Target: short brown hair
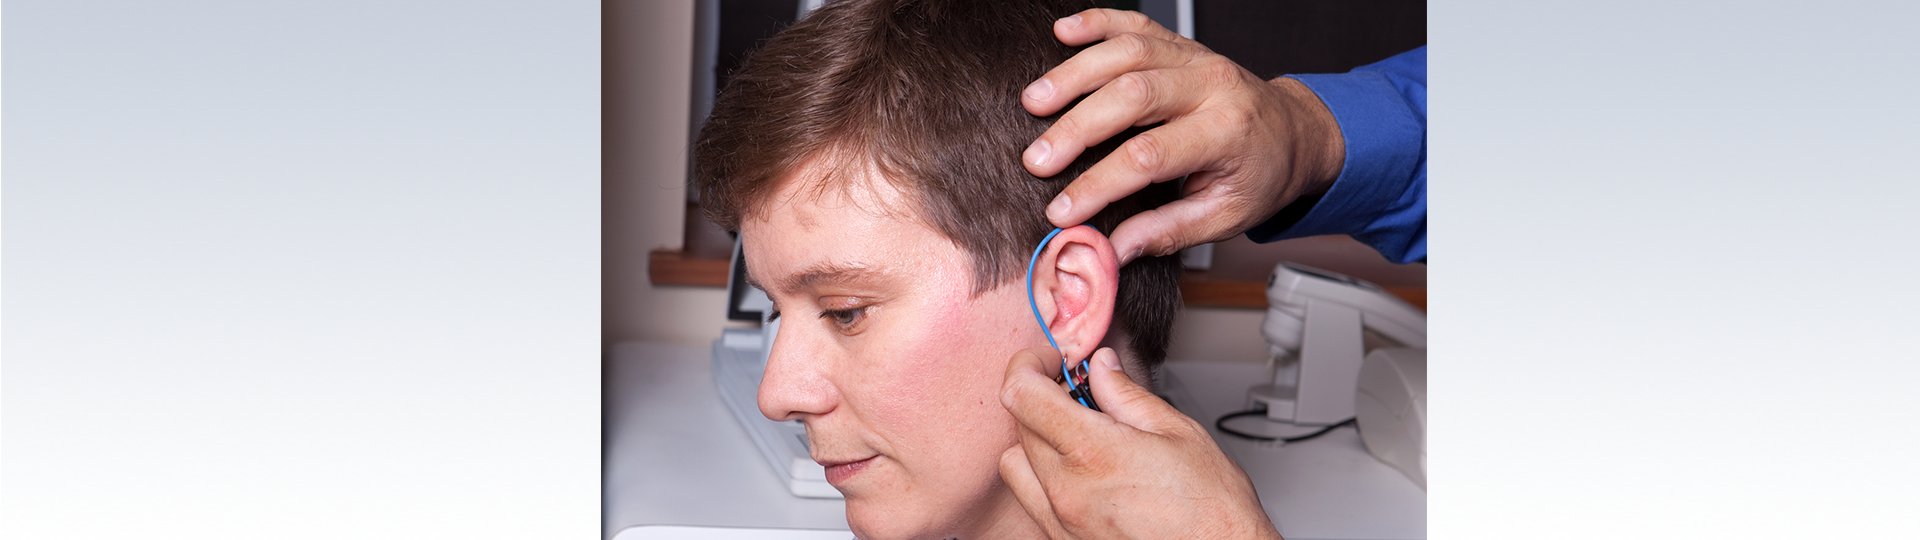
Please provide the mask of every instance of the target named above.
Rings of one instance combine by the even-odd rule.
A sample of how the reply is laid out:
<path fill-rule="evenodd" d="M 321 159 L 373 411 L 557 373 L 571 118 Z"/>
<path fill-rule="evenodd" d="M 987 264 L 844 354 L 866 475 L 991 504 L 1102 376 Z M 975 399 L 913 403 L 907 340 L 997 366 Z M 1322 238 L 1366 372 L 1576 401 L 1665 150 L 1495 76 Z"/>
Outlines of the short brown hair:
<path fill-rule="evenodd" d="M 1047 180 L 1032 176 L 1021 164 L 1021 151 L 1056 119 L 1030 116 L 1018 101 L 1023 87 L 1078 51 L 1057 42 L 1051 31 L 1053 21 L 1092 6 L 1066 0 L 1019 1 L 925 0 L 838 0 L 829 3 L 773 37 L 744 61 L 720 95 L 694 146 L 693 179 L 708 217 L 733 232 L 743 219 L 763 210 L 778 179 L 815 159 L 835 161 L 846 167 L 871 167 L 915 202 L 917 216 L 973 257 L 975 295 L 1024 275 L 1027 258 L 1038 241 L 1052 228 L 1044 216 L 1044 206 L 1074 178 L 1116 146 L 1113 142 L 1088 150 L 1063 172 Z M 1170 257 L 1141 257 L 1121 269 L 1114 327 L 1129 337 L 1131 350 L 1151 375 L 1165 358 L 1174 316 L 1180 306 L 1177 259 Z M 1108 206 L 1090 222 L 1109 234 L 1122 219 L 1178 198 L 1177 186 L 1168 181 Z"/>

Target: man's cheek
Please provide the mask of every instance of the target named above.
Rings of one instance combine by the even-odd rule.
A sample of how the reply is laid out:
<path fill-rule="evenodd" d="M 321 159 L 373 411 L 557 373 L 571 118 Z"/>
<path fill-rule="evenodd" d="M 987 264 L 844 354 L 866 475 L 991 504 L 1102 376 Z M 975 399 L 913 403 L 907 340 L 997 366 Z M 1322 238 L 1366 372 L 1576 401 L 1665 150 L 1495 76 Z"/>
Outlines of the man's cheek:
<path fill-rule="evenodd" d="M 971 379 L 980 375 L 975 368 L 978 363 L 971 338 L 972 324 L 964 319 L 955 318 L 941 319 L 947 310 L 933 310 L 928 318 L 916 321 L 890 340 L 898 346 L 890 348 L 883 372 L 875 375 L 886 396 L 880 398 L 884 404 L 879 413 L 885 415 L 889 423 L 898 426 L 938 425 L 956 420 L 953 416 L 963 414 L 958 404 L 971 404 L 978 385 Z"/>

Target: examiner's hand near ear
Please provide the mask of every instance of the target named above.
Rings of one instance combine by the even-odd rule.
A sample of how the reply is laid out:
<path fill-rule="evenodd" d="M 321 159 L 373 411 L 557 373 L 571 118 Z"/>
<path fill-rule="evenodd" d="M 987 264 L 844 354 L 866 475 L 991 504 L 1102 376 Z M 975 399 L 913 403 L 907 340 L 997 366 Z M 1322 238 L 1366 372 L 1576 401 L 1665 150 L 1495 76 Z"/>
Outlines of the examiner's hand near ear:
<path fill-rule="evenodd" d="M 1339 125 L 1317 95 L 1298 80 L 1283 77 L 1266 82 L 1228 59 L 1151 21 L 1139 12 L 1093 9 L 1055 22 L 1054 33 L 1062 43 L 1077 46 L 1097 42 L 1045 74 L 1022 93 L 1023 106 L 1033 115 L 1051 116 L 1090 91 L 1024 152 L 1022 160 L 1031 173 L 1045 178 L 1059 173 L 1084 151 L 1132 127 L 1165 123 L 1134 137 L 1072 182 L 1047 210 L 1049 220 L 1061 228 L 1085 222 L 1109 204 L 1154 183 L 1188 176 L 1182 199 L 1123 221 L 1110 235 L 1123 264 L 1141 255 L 1167 255 L 1189 246 L 1230 238 L 1261 223 L 1301 196 L 1326 192 L 1340 175 L 1346 150 Z"/>
<path fill-rule="evenodd" d="M 1052 377 L 1060 372 L 1060 360 L 1056 351 L 1043 348 L 1018 352 L 1008 364 L 1001 400 L 1021 425 L 1021 444 L 1001 455 L 1000 472 L 1026 512 L 1054 538 L 1281 538 L 1260 505 L 1249 478 L 1214 443 L 1205 428 L 1132 381 L 1120 368 L 1113 349 L 1099 348 L 1090 364 L 1093 395 L 1105 413 L 1092 411 L 1069 399 Z"/>

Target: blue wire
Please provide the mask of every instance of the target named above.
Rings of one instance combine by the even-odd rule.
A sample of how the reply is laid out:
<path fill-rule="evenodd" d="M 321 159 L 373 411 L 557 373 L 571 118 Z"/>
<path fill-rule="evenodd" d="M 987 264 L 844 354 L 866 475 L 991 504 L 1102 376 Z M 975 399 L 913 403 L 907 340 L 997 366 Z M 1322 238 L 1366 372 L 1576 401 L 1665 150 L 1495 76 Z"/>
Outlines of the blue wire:
<path fill-rule="evenodd" d="M 1061 353 L 1062 358 L 1061 371 L 1071 390 L 1077 391 L 1078 388 L 1069 369 L 1069 360 L 1061 349 L 1051 332 L 1038 308 L 1034 293 L 1034 272 L 1039 257 L 1048 243 L 1064 229 L 1056 228 L 1046 235 L 1036 248 L 1031 257 L 1026 277 L 1027 291 L 1031 310 L 1050 345 Z M 1076 397 L 1077 401 L 1089 408 L 1093 407 L 1084 399 Z M 1082 359 L 1083 368 L 1087 361 Z"/>

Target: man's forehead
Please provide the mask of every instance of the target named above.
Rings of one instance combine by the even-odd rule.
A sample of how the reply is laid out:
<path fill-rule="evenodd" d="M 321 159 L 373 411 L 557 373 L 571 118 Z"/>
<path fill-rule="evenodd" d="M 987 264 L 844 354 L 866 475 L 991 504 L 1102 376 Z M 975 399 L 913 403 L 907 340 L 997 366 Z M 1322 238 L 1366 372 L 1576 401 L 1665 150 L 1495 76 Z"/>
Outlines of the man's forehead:
<path fill-rule="evenodd" d="M 767 291 L 797 291 L 825 285 L 846 284 L 883 276 L 888 262 L 878 255 L 899 242 L 901 229 L 906 224 L 887 214 L 869 210 L 875 201 L 873 197 L 848 193 L 814 192 L 812 185 L 794 185 L 790 183 L 774 194 L 775 200 L 764 206 L 761 214 L 743 223 L 741 234 L 748 261 L 748 281 Z"/>
<path fill-rule="evenodd" d="M 748 280 L 751 285 L 769 291 L 799 291 L 831 286 L 851 286 L 886 281 L 896 273 L 891 269 L 858 261 L 822 260 L 805 266 L 798 270 L 767 277 L 772 283 L 761 281 L 754 276 L 750 266 Z"/>
<path fill-rule="evenodd" d="M 924 271 L 931 257 L 930 250 L 919 245 L 924 239 L 906 229 L 894 228 L 876 231 L 836 230 L 829 225 L 810 233 L 797 235 L 786 235 L 764 229 L 743 231 L 742 239 L 749 283 L 769 292 L 799 292 L 831 287 L 867 287 L 903 283 L 903 279 Z"/>
<path fill-rule="evenodd" d="M 772 180 L 773 189 L 749 210 L 747 220 L 774 221 L 790 226 L 796 225 L 808 229 L 829 225 L 855 211 L 869 217 L 901 222 L 917 221 L 912 199 L 896 180 L 890 178 L 869 158 L 853 156 L 846 152 L 822 152 Z"/>
<path fill-rule="evenodd" d="M 917 217 L 916 207 L 904 190 L 863 160 L 852 163 L 815 158 L 781 178 L 762 205 L 742 223 L 742 240 L 747 248 L 749 281 L 790 291 L 831 284 L 870 283 L 909 274 L 931 262 L 934 253 L 953 248 L 952 242 Z"/>

